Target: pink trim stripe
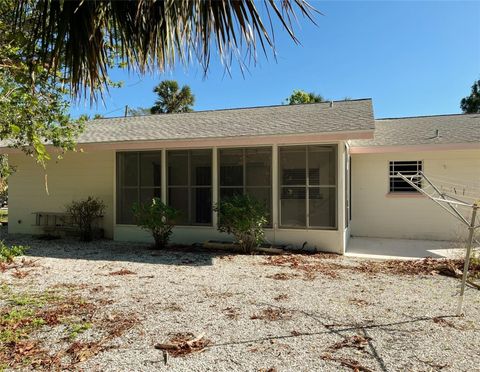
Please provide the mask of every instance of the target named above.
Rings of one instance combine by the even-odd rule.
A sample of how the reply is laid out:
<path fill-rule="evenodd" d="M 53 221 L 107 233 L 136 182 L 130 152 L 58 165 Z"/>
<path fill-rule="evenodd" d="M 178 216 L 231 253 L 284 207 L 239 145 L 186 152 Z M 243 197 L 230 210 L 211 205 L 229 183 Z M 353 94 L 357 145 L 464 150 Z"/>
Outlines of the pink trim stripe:
<path fill-rule="evenodd" d="M 408 145 L 386 146 L 350 147 L 350 154 L 361 154 L 384 153 L 398 153 L 430 151 L 460 150 L 464 150 L 475 149 L 480 150 L 480 143 L 460 143 L 456 144 L 439 144 L 417 145 Z"/>
<path fill-rule="evenodd" d="M 282 145 L 287 144 L 322 143 L 336 141 L 346 141 L 350 139 L 373 139 L 373 130 L 367 131 L 340 132 L 325 134 L 313 134 L 262 136 L 253 136 L 221 138 L 202 138 L 186 140 L 163 140 L 133 141 L 93 143 L 78 144 L 77 148 L 90 151 L 99 150 L 138 150 L 149 149 L 172 148 L 194 148 L 240 146 L 262 145 L 267 146 L 274 144 Z M 21 151 L 17 149 L 5 148 L 0 148 L 0 153 L 15 153 Z"/>

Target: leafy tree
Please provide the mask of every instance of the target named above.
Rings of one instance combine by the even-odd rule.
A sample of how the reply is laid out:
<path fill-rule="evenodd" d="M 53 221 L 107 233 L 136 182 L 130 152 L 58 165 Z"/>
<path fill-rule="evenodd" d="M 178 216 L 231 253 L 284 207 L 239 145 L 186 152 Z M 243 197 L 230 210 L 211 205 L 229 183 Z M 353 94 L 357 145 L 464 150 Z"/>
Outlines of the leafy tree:
<path fill-rule="evenodd" d="M 265 54 L 268 48 L 274 49 L 274 33 L 272 25 L 277 23 L 298 43 L 292 27 L 299 13 L 312 21 L 315 10 L 306 0 L 284 0 L 280 2 L 269 0 L 264 1 L 265 11 L 260 13 L 254 0 L 239 0 L 235 1 L 173 0 L 92 1 L 76 0 L 67 1 L 51 0 L 17 0 L 15 30 L 30 29 L 27 40 L 30 51 L 35 50 L 36 64 L 49 66 L 52 74 L 62 70 L 65 80 L 70 84 L 72 95 L 77 96 L 88 91 L 95 97 L 108 82 L 108 74 L 112 59 L 124 67 L 143 73 L 156 70 L 162 72 L 176 66 L 179 60 L 188 65 L 194 57 L 207 72 L 212 53 L 218 50 L 221 60 L 228 66 L 231 60 L 237 60 L 241 67 L 250 56 L 254 61 L 260 46 Z"/>
<path fill-rule="evenodd" d="M 62 88 L 60 79 L 58 74 L 52 75 L 47 66 L 30 57 L 38 51 L 38 46 L 33 47 L 26 47 L 32 31 L 30 27 L 26 26 L 20 30 L 13 31 L 15 2 L 8 0 L 0 1 L 0 140 L 12 147 L 20 148 L 28 154 L 33 155 L 42 166 L 51 157 L 46 148 L 45 143 L 49 143 L 64 151 L 73 150 L 75 145 L 74 138 L 81 128 L 82 120 L 73 121 L 68 114 L 69 103 L 64 99 L 66 91 Z"/>
<path fill-rule="evenodd" d="M 154 92 L 158 95 L 158 99 L 156 100 L 154 106 L 149 110 L 153 114 L 163 114 L 174 113 L 191 112 L 193 111 L 192 106 L 194 104 L 195 98 L 189 86 L 185 85 L 180 89 L 178 83 L 173 80 L 164 80 L 154 88 Z"/>
<path fill-rule="evenodd" d="M 286 103 L 290 105 L 301 104 L 315 103 L 324 102 L 324 98 L 320 95 L 316 94 L 312 92 L 309 93 L 302 90 L 294 90 L 292 94 L 286 99 Z"/>
<path fill-rule="evenodd" d="M 7 198 L 8 194 L 8 180 L 9 176 L 13 173 L 15 169 L 8 163 L 8 155 L 4 154 L 0 154 L 0 203 Z"/>
<path fill-rule="evenodd" d="M 474 113 L 480 113 L 480 80 L 477 81 L 473 83 L 471 90 L 471 94 L 461 100 L 460 106 L 463 112 L 463 113 L 467 114 Z"/>

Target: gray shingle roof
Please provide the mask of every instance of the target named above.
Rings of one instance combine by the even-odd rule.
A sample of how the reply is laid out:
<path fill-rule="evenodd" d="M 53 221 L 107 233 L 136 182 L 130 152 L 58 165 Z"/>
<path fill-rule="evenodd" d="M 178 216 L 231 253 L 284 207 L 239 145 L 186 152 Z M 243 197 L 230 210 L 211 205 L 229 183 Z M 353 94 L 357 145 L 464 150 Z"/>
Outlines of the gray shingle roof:
<path fill-rule="evenodd" d="M 450 115 L 446 115 L 384 119 L 375 120 L 376 125 L 374 135 L 374 139 L 368 140 L 351 140 L 352 147 L 389 146 L 414 145 L 437 144 L 451 144 L 478 143 L 480 149 L 480 114 L 454 114 Z"/>
<path fill-rule="evenodd" d="M 336 101 L 330 108 L 330 102 L 314 104 L 272 106 L 252 108 L 234 109 L 163 115 L 146 115 L 146 116 L 99 119 L 87 123 L 85 131 L 78 139 L 78 143 L 98 143 L 132 141 L 171 140 L 178 140 L 206 138 L 221 138 L 245 136 L 260 136 L 294 134 L 316 134 L 349 131 L 371 131 L 375 128 L 371 98 L 362 100 Z"/>

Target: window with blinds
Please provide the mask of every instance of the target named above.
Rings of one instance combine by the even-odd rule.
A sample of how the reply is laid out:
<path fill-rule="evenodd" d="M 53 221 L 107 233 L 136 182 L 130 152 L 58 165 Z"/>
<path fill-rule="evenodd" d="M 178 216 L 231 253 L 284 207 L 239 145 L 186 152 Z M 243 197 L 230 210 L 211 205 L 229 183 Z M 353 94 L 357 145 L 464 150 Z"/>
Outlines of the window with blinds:
<path fill-rule="evenodd" d="M 421 178 L 419 172 L 423 171 L 423 161 L 389 161 L 389 193 L 417 193 L 418 191 L 411 185 L 402 178 L 399 174 L 400 173 L 408 178 L 413 177 L 412 180 L 415 185 L 421 188 L 422 187 Z"/>

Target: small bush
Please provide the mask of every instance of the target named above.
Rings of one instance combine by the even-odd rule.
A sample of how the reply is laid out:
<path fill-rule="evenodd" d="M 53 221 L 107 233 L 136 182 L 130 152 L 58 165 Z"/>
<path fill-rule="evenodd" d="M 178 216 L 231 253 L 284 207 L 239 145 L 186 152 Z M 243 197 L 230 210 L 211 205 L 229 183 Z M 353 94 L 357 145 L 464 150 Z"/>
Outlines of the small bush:
<path fill-rule="evenodd" d="M 90 196 L 86 199 L 71 202 L 66 208 L 68 213 L 72 219 L 72 222 L 78 226 L 80 233 L 80 241 L 92 241 L 94 234 L 93 228 L 96 219 L 102 217 L 105 211 L 105 205 L 103 201 L 94 197 Z"/>
<path fill-rule="evenodd" d="M 264 226 L 268 223 L 267 216 L 268 216 L 265 205 L 257 200 L 247 195 L 237 195 L 222 201 L 213 209 L 219 213 L 218 230 L 221 232 L 225 232 L 234 236 L 236 241 L 244 252 L 249 253 L 263 241 L 264 237 Z"/>
<path fill-rule="evenodd" d="M 0 262 L 4 262 L 11 263 L 15 257 L 20 256 L 25 254 L 29 247 L 21 246 L 13 246 L 9 247 L 2 241 L 0 241 Z"/>
<path fill-rule="evenodd" d="M 145 230 L 149 231 L 152 235 L 154 239 L 156 249 L 162 249 L 166 247 L 170 239 L 174 225 L 175 227 L 175 220 L 179 214 L 177 210 L 165 204 L 158 198 L 153 198 L 150 203 L 135 204 L 133 208 L 134 215 L 138 226 Z"/>

